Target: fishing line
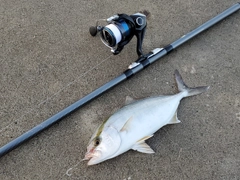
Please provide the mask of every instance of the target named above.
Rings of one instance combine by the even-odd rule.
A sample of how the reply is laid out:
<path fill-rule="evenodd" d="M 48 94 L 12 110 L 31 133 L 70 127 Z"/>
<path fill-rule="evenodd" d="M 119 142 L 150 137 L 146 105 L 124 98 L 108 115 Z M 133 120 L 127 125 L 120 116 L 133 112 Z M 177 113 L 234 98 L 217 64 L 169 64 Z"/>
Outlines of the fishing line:
<path fill-rule="evenodd" d="M 70 171 L 78 166 L 81 162 L 85 160 L 86 159 L 83 159 L 81 160 L 76 164 L 72 167 L 67 170 L 65 174 L 70 177 L 72 174 L 69 174 Z"/>
<path fill-rule="evenodd" d="M 84 76 L 99 66 L 106 61 L 111 57 L 114 55 L 111 55 L 109 56 L 102 61 L 85 72 L 81 74 L 71 82 L 69 83 L 65 86 L 49 97 L 48 97 L 33 108 L 32 108 L 29 110 L 25 111 L 23 115 L 19 118 L 11 122 L 7 125 L 1 129 L 0 128 L 0 133 L 12 125 L 17 124 L 17 122 L 19 122 L 24 117 L 28 114 L 34 111 L 38 108 L 43 104 L 48 102 L 48 101 L 52 99 L 64 90 L 66 89 L 73 84 L 79 80 L 81 76 L 82 77 Z"/>

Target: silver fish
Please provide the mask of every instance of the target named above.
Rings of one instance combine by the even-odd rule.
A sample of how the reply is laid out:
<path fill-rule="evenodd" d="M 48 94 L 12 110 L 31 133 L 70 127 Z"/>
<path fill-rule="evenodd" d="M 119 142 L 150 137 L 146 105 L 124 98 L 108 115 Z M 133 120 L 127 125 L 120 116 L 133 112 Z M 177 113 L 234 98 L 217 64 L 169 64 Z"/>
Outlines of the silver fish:
<path fill-rule="evenodd" d="M 179 93 L 173 95 L 152 97 L 143 99 L 132 103 L 125 106 L 112 115 L 109 119 L 105 120 L 97 129 L 90 140 L 85 156 L 83 160 L 89 160 L 87 165 L 92 165 L 100 163 L 104 161 L 115 157 L 131 149 L 144 153 L 154 153 L 150 146 L 145 143 L 145 139 L 146 140 L 153 136 L 154 133 L 162 127 L 168 124 L 174 124 L 180 122 L 177 116 L 177 109 L 180 102 L 182 98 L 199 94 L 204 92 L 209 89 L 209 86 L 204 86 L 193 88 L 189 88 L 183 81 L 181 76 L 177 70 L 175 70 L 175 77 L 178 87 Z"/>

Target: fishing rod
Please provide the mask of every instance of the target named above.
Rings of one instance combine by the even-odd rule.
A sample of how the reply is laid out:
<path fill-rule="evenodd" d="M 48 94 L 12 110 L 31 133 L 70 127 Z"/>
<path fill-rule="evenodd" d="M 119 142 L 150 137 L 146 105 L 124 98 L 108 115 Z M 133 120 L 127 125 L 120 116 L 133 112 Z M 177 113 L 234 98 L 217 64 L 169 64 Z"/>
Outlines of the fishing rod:
<path fill-rule="evenodd" d="M 129 16 L 125 14 L 118 14 L 111 17 L 106 20 L 107 24 L 106 26 L 98 26 L 99 21 L 97 21 L 96 25 L 89 28 L 91 36 L 95 36 L 99 33 L 103 43 L 110 48 L 112 53 L 116 55 L 116 54 L 120 53 L 126 44 L 129 43 L 133 36 L 137 36 L 137 53 L 139 58 L 129 66 L 127 70 L 117 77 L 108 82 L 92 92 L 56 114 L 21 135 L 0 148 L 0 158 L 44 130 L 48 128 L 79 108 L 113 87 L 122 82 L 143 69 L 154 62 L 158 60 L 178 47 L 199 34 L 217 23 L 240 9 L 240 2 L 235 4 L 221 13 L 216 16 L 195 29 L 183 36 L 172 43 L 162 48 L 157 48 L 153 50 L 147 54 L 142 54 L 142 42 L 146 28 L 146 15 L 141 13 L 137 13 Z"/>

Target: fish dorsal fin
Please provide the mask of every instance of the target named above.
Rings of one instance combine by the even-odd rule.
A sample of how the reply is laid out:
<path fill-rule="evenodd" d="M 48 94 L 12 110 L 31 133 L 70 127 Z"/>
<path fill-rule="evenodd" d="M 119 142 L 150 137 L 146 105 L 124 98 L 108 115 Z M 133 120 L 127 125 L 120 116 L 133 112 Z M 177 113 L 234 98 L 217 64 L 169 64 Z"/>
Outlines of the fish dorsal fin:
<path fill-rule="evenodd" d="M 120 131 L 123 132 L 123 131 L 127 131 L 127 130 L 130 126 L 131 122 L 133 119 L 132 115 L 126 122 L 123 126 Z"/>
<path fill-rule="evenodd" d="M 178 119 L 177 115 L 177 111 L 176 111 L 172 119 L 170 120 L 168 124 L 174 124 L 182 122 Z"/>
<path fill-rule="evenodd" d="M 126 96 L 125 102 L 125 106 L 126 105 L 130 104 L 136 101 L 135 99 L 129 96 Z"/>
<path fill-rule="evenodd" d="M 153 136 L 153 135 L 149 136 L 144 137 L 138 141 L 134 145 L 132 148 L 134 150 L 136 150 L 143 153 L 149 153 L 147 154 L 155 153 L 151 148 L 150 146 L 145 143 L 145 139 L 146 140 Z"/>

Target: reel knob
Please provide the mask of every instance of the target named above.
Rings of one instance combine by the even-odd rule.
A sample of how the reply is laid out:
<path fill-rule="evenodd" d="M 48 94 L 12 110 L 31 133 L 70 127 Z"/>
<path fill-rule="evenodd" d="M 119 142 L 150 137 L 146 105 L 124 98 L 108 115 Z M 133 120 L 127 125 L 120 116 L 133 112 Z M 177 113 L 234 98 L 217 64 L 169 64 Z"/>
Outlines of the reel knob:
<path fill-rule="evenodd" d="M 92 36 L 96 36 L 97 32 L 98 32 L 97 27 L 98 26 L 91 26 L 89 29 L 89 31 Z"/>

